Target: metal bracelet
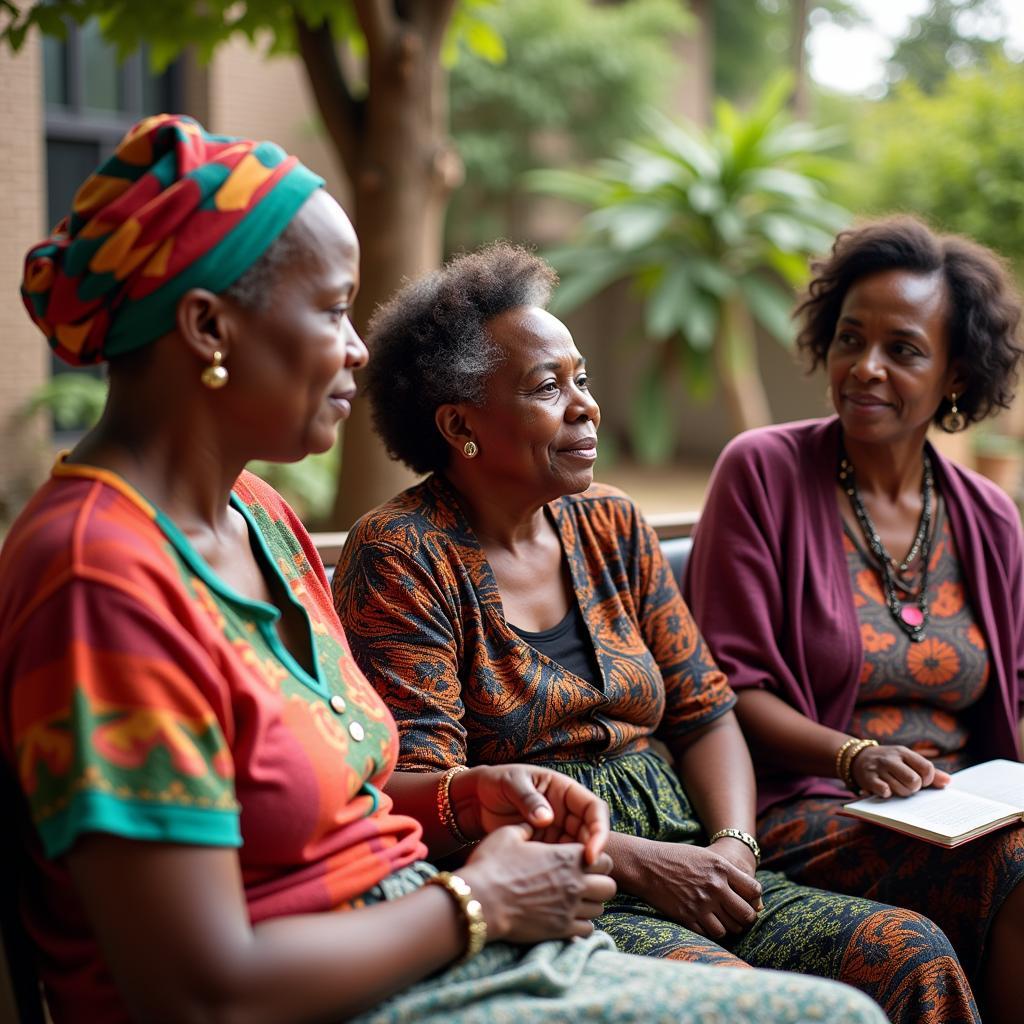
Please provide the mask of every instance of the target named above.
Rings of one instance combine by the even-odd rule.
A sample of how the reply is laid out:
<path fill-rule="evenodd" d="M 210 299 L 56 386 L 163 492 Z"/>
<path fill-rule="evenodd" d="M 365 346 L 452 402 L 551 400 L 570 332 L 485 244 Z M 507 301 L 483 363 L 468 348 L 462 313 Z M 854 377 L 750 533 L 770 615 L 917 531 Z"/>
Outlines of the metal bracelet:
<path fill-rule="evenodd" d="M 709 842 L 709 846 L 721 838 L 727 837 L 735 839 L 741 842 L 749 848 L 755 857 L 755 866 L 759 866 L 761 858 L 761 853 L 759 845 L 755 837 L 746 831 L 732 828 L 724 828 L 719 830 L 710 837 Z"/>
<path fill-rule="evenodd" d="M 435 884 L 445 889 L 456 904 L 463 920 L 466 934 L 466 948 L 456 963 L 462 963 L 476 956 L 486 946 L 487 936 L 487 926 L 481 903 L 473 896 L 471 888 L 460 875 L 447 872 L 440 872 L 428 879 L 426 884 Z"/>
<path fill-rule="evenodd" d="M 436 794 L 437 811 L 440 822 L 459 843 L 464 846 L 473 845 L 474 841 L 465 836 L 459 827 L 454 814 L 450 799 L 450 786 L 452 778 L 457 774 L 468 770 L 466 765 L 455 765 L 447 770 L 439 781 Z"/>

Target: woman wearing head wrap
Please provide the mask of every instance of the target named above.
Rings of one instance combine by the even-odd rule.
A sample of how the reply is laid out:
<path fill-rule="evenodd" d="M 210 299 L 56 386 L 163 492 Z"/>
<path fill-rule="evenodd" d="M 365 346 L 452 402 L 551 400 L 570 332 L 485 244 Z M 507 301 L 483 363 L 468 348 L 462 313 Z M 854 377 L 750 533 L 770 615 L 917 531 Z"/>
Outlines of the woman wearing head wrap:
<path fill-rule="evenodd" d="M 556 769 L 606 799 L 612 816 L 609 847 L 620 892 L 596 922 L 625 952 L 722 965 L 793 969 L 849 981 L 872 995 L 899 1024 L 946 1024 L 978 1020 L 970 988 L 944 934 L 926 917 L 887 905 L 796 885 L 780 873 L 757 871 L 753 771 L 733 710 L 735 697 L 693 622 L 652 530 L 626 494 L 592 482 L 600 416 L 581 353 L 564 325 L 544 309 L 555 275 L 542 259 L 505 243 L 456 258 L 442 270 L 409 285 L 376 313 L 370 329 L 374 354 L 367 380 L 375 421 L 391 452 L 430 477 L 360 519 L 347 539 L 334 580 L 336 603 L 356 660 L 396 716 L 402 747 L 392 787 L 396 794 L 425 772 L 524 761 Z M 672 763 L 654 751 L 660 739 Z"/>
<path fill-rule="evenodd" d="M 425 777 L 396 804 L 382 792 L 398 753 L 393 719 L 352 662 L 314 546 L 284 501 L 243 467 L 253 457 L 290 461 L 328 448 L 354 394 L 352 374 L 367 355 L 347 316 L 358 285 L 358 247 L 350 224 L 317 177 L 271 144 L 208 135 L 192 120 L 164 115 L 141 123 L 78 193 L 72 216 L 28 256 L 23 294 L 29 311 L 57 352 L 76 364 L 109 359 L 110 392 L 102 420 L 54 470 L 12 529 L 0 557 L 0 749 L 19 786 L 29 883 L 25 909 L 54 1021 L 333 1020 L 363 1012 L 372 1020 L 561 1020 L 579 1013 L 612 1021 L 690 1019 L 710 1002 L 733 1021 L 806 1021 L 823 1006 L 834 1019 L 875 1024 L 882 1018 L 858 993 L 801 979 L 753 977 L 725 992 L 708 971 L 653 968 L 612 952 L 589 923 L 614 888 L 608 876 L 606 811 L 600 801 L 556 774 L 522 766 Z M 450 826 L 481 842 L 459 877 L 438 873 L 422 860 L 425 839 L 441 855 L 451 848 Z"/>

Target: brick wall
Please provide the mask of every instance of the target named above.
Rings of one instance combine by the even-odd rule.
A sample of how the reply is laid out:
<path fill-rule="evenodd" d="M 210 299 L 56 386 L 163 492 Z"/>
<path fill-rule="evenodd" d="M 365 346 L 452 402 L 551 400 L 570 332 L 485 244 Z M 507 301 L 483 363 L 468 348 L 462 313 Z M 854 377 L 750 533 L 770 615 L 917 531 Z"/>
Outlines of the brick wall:
<path fill-rule="evenodd" d="M 211 131 L 272 140 L 325 178 L 328 190 L 344 207 L 349 208 L 349 191 L 346 179 L 324 131 L 320 128 L 315 105 L 305 78 L 305 72 L 300 60 L 294 57 L 264 57 L 264 46 L 253 46 L 244 40 L 234 40 L 218 49 L 209 69 L 208 86 L 208 127 Z"/>
<path fill-rule="evenodd" d="M 22 307 L 19 291 L 24 253 L 46 232 L 41 47 L 37 36 L 32 35 L 17 56 L 0 47 L 0 178 L 4 193 L 0 206 L 0 403 L 0 522 L 21 504 L 34 484 L 43 478 L 49 459 L 46 436 L 41 423 L 26 425 L 14 417 L 26 398 L 48 378 L 48 348 Z"/>

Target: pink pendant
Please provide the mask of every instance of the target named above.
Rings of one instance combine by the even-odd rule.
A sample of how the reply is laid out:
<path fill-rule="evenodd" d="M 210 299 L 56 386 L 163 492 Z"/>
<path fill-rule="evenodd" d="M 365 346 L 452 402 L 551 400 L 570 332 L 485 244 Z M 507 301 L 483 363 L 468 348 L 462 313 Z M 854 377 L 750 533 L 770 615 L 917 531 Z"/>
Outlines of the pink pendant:
<path fill-rule="evenodd" d="M 900 612 L 900 617 L 905 623 L 913 628 L 923 625 L 924 617 L 919 607 L 907 604 L 902 606 Z"/>

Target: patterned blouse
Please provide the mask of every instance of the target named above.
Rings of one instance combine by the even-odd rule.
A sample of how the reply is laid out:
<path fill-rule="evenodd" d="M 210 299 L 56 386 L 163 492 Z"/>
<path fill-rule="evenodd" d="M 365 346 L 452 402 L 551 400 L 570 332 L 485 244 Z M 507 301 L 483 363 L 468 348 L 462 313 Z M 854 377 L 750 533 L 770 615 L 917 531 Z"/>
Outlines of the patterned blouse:
<path fill-rule="evenodd" d="M 443 477 L 433 476 L 365 516 L 350 533 L 334 577 L 335 602 L 357 661 L 395 716 L 401 740 L 400 769 L 433 770 L 456 764 L 591 759 L 644 750 L 654 735 L 669 745 L 730 709 L 736 699 L 699 634 L 652 531 L 625 494 L 597 484 L 583 494 L 561 498 L 546 506 L 565 551 L 573 586 L 594 646 L 603 686 L 596 687 L 552 661 L 517 635 L 505 620 L 499 590 L 491 568 L 460 507 L 456 492 Z"/>
<path fill-rule="evenodd" d="M 931 758 L 940 758 L 942 767 L 954 770 L 969 763 L 968 745 L 970 738 L 969 709 L 983 696 L 989 677 L 988 648 L 966 596 L 952 534 L 940 500 L 930 564 L 928 587 L 931 600 L 925 640 L 915 643 L 894 623 L 886 605 L 879 569 L 858 538 L 845 528 L 843 538 L 864 651 L 859 691 L 850 730 L 853 734 L 911 748 Z"/>
<path fill-rule="evenodd" d="M 136 840 L 237 848 L 250 920 L 342 908 L 387 876 L 425 854 L 418 822 L 391 812 L 391 800 L 381 792 L 396 763 L 397 735 L 392 718 L 351 659 L 315 549 L 292 512 L 272 489 L 248 473 L 237 481 L 231 503 L 245 518 L 263 572 L 276 574 L 308 623 L 313 664 L 303 668 L 277 637 L 278 608 L 246 599 L 221 582 L 171 521 L 116 475 L 84 466 L 57 464 L 53 477 L 34 497 L 7 537 L 0 562 L 0 747 L 24 794 L 33 831 L 27 837 L 40 903 L 28 909 L 55 1020 L 120 1021 L 127 1017 L 89 929 L 62 856 L 84 832 L 104 832 Z"/>

